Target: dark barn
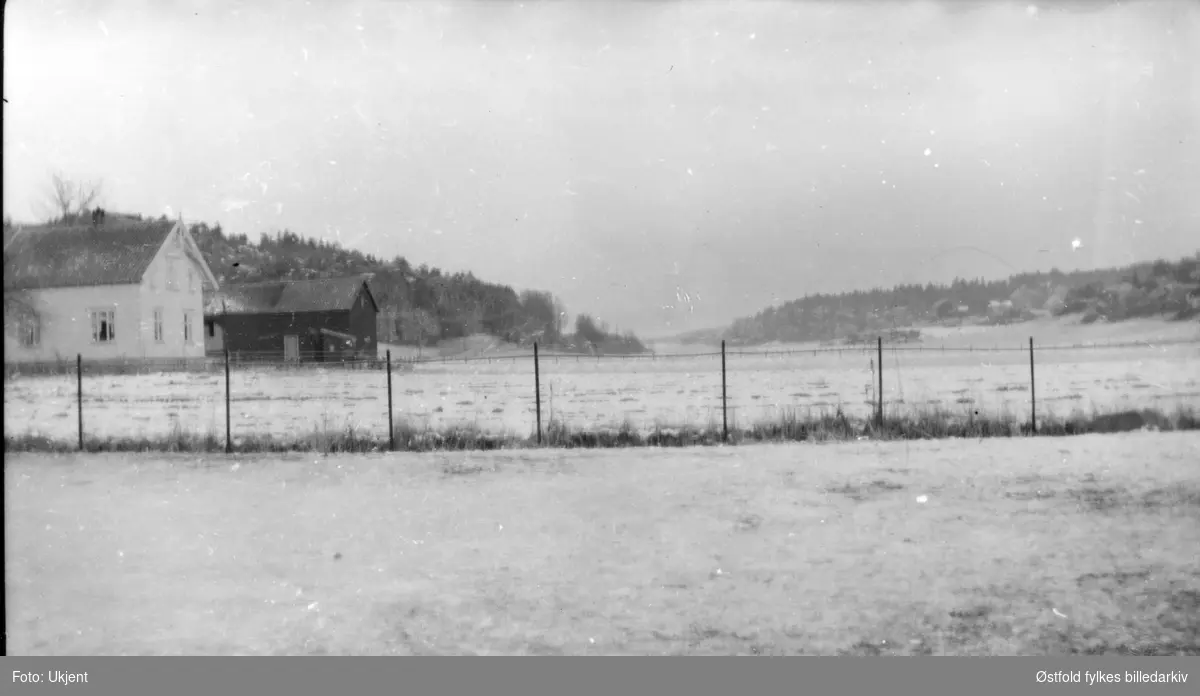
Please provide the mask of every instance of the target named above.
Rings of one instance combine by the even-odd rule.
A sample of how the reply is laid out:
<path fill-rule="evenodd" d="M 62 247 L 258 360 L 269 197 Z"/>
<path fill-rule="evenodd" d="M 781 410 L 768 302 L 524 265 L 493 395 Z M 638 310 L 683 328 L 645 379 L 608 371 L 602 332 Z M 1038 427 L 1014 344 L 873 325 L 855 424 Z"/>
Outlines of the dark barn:
<path fill-rule="evenodd" d="M 205 301 L 206 344 L 210 353 L 221 353 L 225 348 L 238 359 L 248 359 L 320 362 L 372 359 L 377 358 L 377 334 L 376 319 L 379 309 L 367 283 L 368 275 L 297 281 L 278 281 L 227 285 Z"/>

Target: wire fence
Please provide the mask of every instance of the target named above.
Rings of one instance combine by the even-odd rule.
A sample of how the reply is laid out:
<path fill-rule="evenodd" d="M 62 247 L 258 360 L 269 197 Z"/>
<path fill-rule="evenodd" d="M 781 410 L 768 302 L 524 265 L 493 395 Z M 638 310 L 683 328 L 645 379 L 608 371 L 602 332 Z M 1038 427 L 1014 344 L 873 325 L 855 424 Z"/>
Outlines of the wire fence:
<path fill-rule="evenodd" d="M 406 369 L 411 367 L 468 364 L 515 364 L 535 358 L 536 348 L 526 351 L 495 352 L 482 355 L 396 355 L 336 354 L 318 351 L 302 351 L 291 357 L 284 357 L 280 351 L 256 351 L 210 352 L 202 357 L 171 358 L 133 357 L 88 360 L 85 365 L 91 374 L 144 374 L 180 371 L 222 371 L 227 360 L 232 366 L 294 370 L 384 370 L 389 360 L 393 369 Z M 828 355 L 844 356 L 871 353 L 880 341 L 889 352 L 900 352 L 941 354 L 1007 352 L 1028 352 L 1025 344 L 1007 346 L 998 344 L 958 346 L 896 343 L 879 338 L 872 342 L 751 350 L 740 350 L 735 347 L 724 350 L 671 353 L 649 352 L 626 354 L 581 353 L 540 349 L 540 356 L 555 363 L 650 362 L 721 357 L 750 357 L 771 358 Z M 1200 345 L 1200 339 L 1172 339 L 1159 341 L 1094 342 L 1037 346 L 1038 351 L 1065 351 L 1157 348 L 1173 346 Z M 6 377 L 75 373 L 77 356 L 49 361 L 26 361 L 5 364 Z"/>
<path fill-rule="evenodd" d="M 249 439 L 267 435 L 285 441 L 321 432 L 356 430 L 396 447 L 397 430 L 435 430 L 464 425 L 498 433 L 516 433 L 542 442 L 546 429 L 556 423 L 581 428 L 630 426 L 642 430 L 699 425 L 728 435 L 733 430 L 789 412 L 837 412 L 869 422 L 922 409 L 950 409 L 969 414 L 1009 413 L 1036 432 L 1039 418 L 1068 409 L 1103 410 L 1200 404 L 1200 340 L 1144 341 L 1059 345 L 977 346 L 910 345 L 877 339 L 871 344 L 811 346 L 748 350 L 733 348 L 693 353 L 622 355 L 585 355 L 543 351 L 535 344 L 531 353 L 472 356 L 355 356 L 333 361 L 284 360 L 264 354 L 235 354 L 173 361 L 59 361 L 46 365 L 10 365 L 5 392 L 5 436 L 28 435 L 84 446 L 86 439 L 150 438 L 186 431 L 220 439 L 230 452 Z"/>

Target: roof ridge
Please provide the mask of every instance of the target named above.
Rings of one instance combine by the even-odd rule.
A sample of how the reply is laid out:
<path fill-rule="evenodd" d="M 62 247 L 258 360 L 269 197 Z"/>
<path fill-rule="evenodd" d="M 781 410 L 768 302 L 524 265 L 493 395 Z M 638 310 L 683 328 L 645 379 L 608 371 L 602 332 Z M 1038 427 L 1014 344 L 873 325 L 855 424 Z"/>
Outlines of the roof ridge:
<path fill-rule="evenodd" d="M 280 280 L 225 284 L 219 291 L 205 300 L 206 312 L 213 315 L 229 311 L 230 307 L 224 303 L 228 300 L 235 308 L 235 313 L 277 313 L 319 311 L 343 311 L 351 309 L 362 288 L 366 287 L 369 274 L 351 274 L 324 278 Z"/>
<path fill-rule="evenodd" d="M 100 226 L 85 224 L 62 224 L 24 225 L 8 239 L 5 248 L 5 290 L 135 284 L 140 282 L 156 251 L 161 248 L 179 222 L 168 220 L 131 220 L 127 223 L 113 221 Z"/>

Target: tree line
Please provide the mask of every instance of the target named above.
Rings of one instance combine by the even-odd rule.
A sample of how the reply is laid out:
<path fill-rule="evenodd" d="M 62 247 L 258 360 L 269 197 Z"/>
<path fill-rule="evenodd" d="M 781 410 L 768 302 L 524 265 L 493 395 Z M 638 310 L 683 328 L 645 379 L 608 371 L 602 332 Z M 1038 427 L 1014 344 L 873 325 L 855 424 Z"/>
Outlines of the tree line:
<path fill-rule="evenodd" d="M 220 226 L 201 222 L 191 226 L 191 231 L 220 284 L 283 280 L 297 280 L 371 272 L 370 286 L 380 309 L 378 335 L 381 342 L 422 346 L 481 333 L 515 344 L 528 345 L 535 341 L 546 347 L 562 351 L 618 353 L 642 352 L 646 349 L 632 333 L 616 335 L 584 313 L 576 317 L 574 333 L 568 332 L 566 306 L 550 292 L 534 290 L 516 291 L 510 286 L 483 281 L 469 272 L 449 273 L 424 264 L 415 267 L 400 255 L 388 260 L 343 247 L 337 242 L 307 238 L 288 230 L 262 235 L 255 244 L 244 235 L 226 235 Z"/>
<path fill-rule="evenodd" d="M 379 342 L 421 345 L 483 333 L 523 346 L 536 341 L 547 348 L 568 352 L 635 353 L 646 349 L 632 333 L 617 334 L 585 313 L 577 316 L 573 333 L 568 330 L 566 305 L 550 292 L 534 290 L 516 291 L 510 286 L 482 281 L 470 273 L 447 273 L 424 264 L 415 267 L 399 254 L 390 260 L 343 247 L 336 242 L 307 238 L 288 230 L 262 234 L 254 243 L 245 234 L 226 235 L 220 224 L 194 223 L 188 227 L 220 284 L 309 279 L 369 273 L 372 292 L 379 307 L 377 332 Z M 89 224 L 102 194 L 101 181 L 77 181 L 56 172 L 34 207 L 43 223 L 55 225 Z M 18 228 L 7 214 L 3 220 L 5 249 Z M 110 218 L 154 219 L 137 214 L 109 213 Z M 6 310 L 18 301 L 14 293 L 5 293 Z M 120 226 L 109 226 L 105 233 L 120 235 Z"/>

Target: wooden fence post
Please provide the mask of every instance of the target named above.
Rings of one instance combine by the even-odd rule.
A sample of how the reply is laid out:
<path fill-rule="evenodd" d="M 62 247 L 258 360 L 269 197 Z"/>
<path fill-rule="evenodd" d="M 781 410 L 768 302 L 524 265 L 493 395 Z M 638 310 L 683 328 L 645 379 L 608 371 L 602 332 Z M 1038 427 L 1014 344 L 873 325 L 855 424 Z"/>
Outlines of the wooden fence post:
<path fill-rule="evenodd" d="M 877 423 L 881 429 L 883 425 L 883 418 L 884 410 L 883 401 L 884 397 L 883 390 L 882 343 L 882 338 L 878 336 L 877 341 L 878 378 L 878 406 Z"/>
<path fill-rule="evenodd" d="M 83 414 L 82 399 L 82 363 L 81 354 L 77 354 L 77 400 L 78 422 L 78 446 L 80 451 L 83 451 L 84 447 Z"/>
<path fill-rule="evenodd" d="M 1031 431 L 1035 436 L 1037 432 L 1036 411 L 1036 401 L 1034 361 L 1034 354 L 1033 339 L 1031 335 L 1029 339 L 1030 373 L 1031 385 L 1030 383 L 1031 395 Z"/>
<path fill-rule="evenodd" d="M 537 443 L 540 447 L 542 441 L 541 413 L 540 402 L 540 373 L 538 351 L 538 344 L 535 340 L 534 345 L 535 386 L 535 403 L 536 415 Z"/>
<path fill-rule="evenodd" d="M 389 451 L 395 451 L 393 409 L 391 359 L 390 348 L 386 353 L 387 390 L 388 408 L 388 421 Z"/>
<path fill-rule="evenodd" d="M 726 344 L 724 339 L 721 343 L 721 368 L 722 390 L 722 406 L 723 428 L 723 443 L 728 441 L 727 399 L 726 362 Z"/>
<path fill-rule="evenodd" d="M 232 453 L 231 425 L 230 372 L 230 360 L 229 351 L 226 347 L 224 351 L 225 385 L 225 411 L 226 439 L 225 452 L 228 454 Z"/>

